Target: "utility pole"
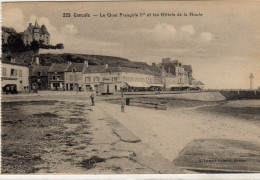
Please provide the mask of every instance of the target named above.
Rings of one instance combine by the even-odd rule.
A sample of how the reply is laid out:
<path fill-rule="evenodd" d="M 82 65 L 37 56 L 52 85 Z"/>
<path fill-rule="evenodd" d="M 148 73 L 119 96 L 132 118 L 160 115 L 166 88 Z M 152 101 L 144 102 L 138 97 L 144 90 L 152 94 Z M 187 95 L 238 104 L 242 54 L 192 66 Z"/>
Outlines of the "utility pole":
<path fill-rule="evenodd" d="M 249 77 L 250 79 L 250 90 L 254 89 L 253 88 L 253 81 L 254 77 L 252 73 L 251 73 Z"/>

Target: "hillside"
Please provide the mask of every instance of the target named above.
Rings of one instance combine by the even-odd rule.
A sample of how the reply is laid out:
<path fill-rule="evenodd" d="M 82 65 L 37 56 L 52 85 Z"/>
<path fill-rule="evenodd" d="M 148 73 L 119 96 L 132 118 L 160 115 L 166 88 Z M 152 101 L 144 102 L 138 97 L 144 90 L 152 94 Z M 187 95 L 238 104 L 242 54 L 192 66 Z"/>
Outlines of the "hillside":
<path fill-rule="evenodd" d="M 57 54 L 52 54 L 48 53 L 48 54 L 39 54 L 40 64 L 45 65 L 50 65 L 53 63 L 62 63 L 70 61 L 73 62 L 79 63 L 83 63 L 85 60 L 88 61 L 89 65 L 99 65 L 108 64 L 109 66 L 116 67 L 120 66 L 123 67 L 139 68 L 146 69 L 152 69 L 152 67 L 146 63 L 140 62 L 134 62 L 124 58 L 119 57 L 107 56 L 96 55 L 82 54 L 75 54 L 69 53 Z M 30 65 L 34 56 L 38 55 L 38 53 L 33 51 L 28 51 L 24 52 L 18 52 L 10 54 L 8 54 L 4 53 L 2 57 L 4 58 L 8 56 L 13 56 L 15 57 L 17 61 L 22 62 L 28 65 Z"/>

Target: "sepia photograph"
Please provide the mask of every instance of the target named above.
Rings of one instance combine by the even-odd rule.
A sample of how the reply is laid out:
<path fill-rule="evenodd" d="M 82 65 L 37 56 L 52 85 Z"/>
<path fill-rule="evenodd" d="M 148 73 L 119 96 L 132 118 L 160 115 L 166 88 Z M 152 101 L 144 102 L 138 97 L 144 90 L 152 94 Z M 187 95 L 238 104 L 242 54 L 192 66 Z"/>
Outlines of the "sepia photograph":
<path fill-rule="evenodd" d="M 56 1 L 2 2 L 1 13 L 1 102 L 1 174 L 6 175 L 130 175 L 188 174 L 197 175 L 222 174 L 254 174 L 259 176 L 260 170 L 260 15 L 260 0 L 243 1 L 134 1 L 88 2 L 80 1 L 74 2 Z"/>

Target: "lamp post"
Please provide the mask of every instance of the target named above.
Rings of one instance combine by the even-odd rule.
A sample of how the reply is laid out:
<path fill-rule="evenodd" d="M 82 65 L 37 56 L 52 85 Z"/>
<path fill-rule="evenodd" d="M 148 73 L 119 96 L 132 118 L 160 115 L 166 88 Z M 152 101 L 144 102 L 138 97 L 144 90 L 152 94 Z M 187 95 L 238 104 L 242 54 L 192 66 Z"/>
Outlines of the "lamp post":
<path fill-rule="evenodd" d="M 251 73 L 249 77 L 250 81 L 250 90 L 254 89 L 253 88 L 253 81 L 254 77 L 252 73 Z"/>

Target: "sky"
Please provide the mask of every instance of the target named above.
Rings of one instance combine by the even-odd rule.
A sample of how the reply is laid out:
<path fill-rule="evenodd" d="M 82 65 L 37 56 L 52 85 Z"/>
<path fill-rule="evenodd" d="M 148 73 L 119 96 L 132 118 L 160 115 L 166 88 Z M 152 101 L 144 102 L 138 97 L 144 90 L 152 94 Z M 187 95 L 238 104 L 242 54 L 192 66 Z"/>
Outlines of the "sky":
<path fill-rule="evenodd" d="M 37 18 L 39 25 L 45 24 L 50 34 L 51 44 L 63 43 L 65 47 L 64 52 L 87 54 L 93 54 L 115 56 L 126 58 L 132 61 L 138 61 L 150 63 L 160 63 L 163 58 L 169 57 L 191 65 L 193 69 L 193 76 L 205 84 L 205 88 L 222 89 L 247 89 L 250 85 L 249 76 L 252 71 L 254 78 L 254 88 L 260 87 L 260 1 L 171 1 L 152 1 L 150 2 L 24 2 L 2 3 L 2 25 L 9 27 L 13 27 L 18 32 L 23 32 L 28 26 L 29 22 L 34 23 Z M 153 14 L 174 13 L 175 16 L 161 17 L 163 16 L 153 16 Z M 74 17 L 74 13 L 81 14 L 89 13 L 90 17 Z M 119 17 L 120 13 L 127 14 L 138 15 L 138 17 Z M 190 16 L 191 12 L 195 14 L 202 14 L 202 16 Z M 70 13 L 70 17 L 63 17 L 63 13 Z M 108 17 L 109 13 L 116 17 Z M 182 16 L 177 16 L 179 12 Z M 148 15 L 152 12 L 152 16 Z M 185 12 L 188 16 L 184 16 Z M 100 13 L 104 17 L 100 17 Z"/>

